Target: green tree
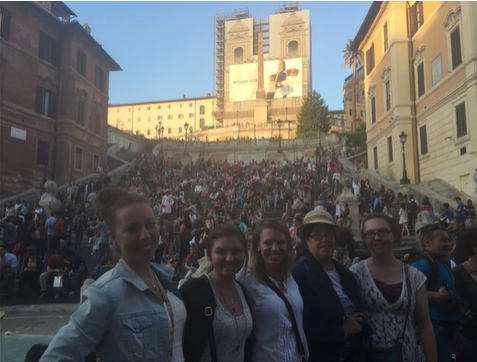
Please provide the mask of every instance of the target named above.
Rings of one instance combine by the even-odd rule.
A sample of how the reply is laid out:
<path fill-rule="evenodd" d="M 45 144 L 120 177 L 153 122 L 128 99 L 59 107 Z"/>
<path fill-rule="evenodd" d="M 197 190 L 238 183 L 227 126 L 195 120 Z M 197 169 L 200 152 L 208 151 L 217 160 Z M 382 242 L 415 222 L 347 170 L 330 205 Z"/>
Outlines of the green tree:
<path fill-rule="evenodd" d="M 356 129 L 356 94 L 356 72 L 357 68 L 361 66 L 363 62 L 363 53 L 356 50 L 351 49 L 352 41 L 353 40 L 349 39 L 345 45 L 345 47 L 342 51 L 343 55 L 343 66 L 352 68 L 352 90 L 351 94 L 352 106 L 352 115 L 353 119 L 352 124 L 352 130 L 355 131 Z"/>
<path fill-rule="evenodd" d="M 297 116 L 297 120 L 298 124 L 297 129 L 297 137 L 301 138 L 306 137 L 314 137 L 321 134 L 326 134 L 330 128 L 330 123 L 328 117 L 328 107 L 320 94 L 313 90 L 312 93 L 304 97 L 303 103 Z"/>
<path fill-rule="evenodd" d="M 362 122 L 357 128 L 355 132 L 346 132 L 345 134 L 347 138 L 349 143 L 353 144 L 355 146 L 366 147 L 366 123 Z"/>

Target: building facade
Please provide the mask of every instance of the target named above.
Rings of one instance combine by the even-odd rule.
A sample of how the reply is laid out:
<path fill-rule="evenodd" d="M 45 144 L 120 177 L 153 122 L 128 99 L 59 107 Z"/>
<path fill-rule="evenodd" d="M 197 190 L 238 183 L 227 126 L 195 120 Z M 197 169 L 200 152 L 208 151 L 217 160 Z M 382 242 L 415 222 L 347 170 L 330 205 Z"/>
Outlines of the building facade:
<path fill-rule="evenodd" d="M 398 181 L 403 178 L 403 161 L 405 161 L 408 177 L 413 184 L 441 178 L 464 193 L 471 194 L 476 192 L 472 177 L 477 166 L 477 161 L 474 155 L 477 151 L 477 57 L 477 4 L 470 2 L 450 1 L 446 2 L 374 2 L 352 44 L 352 48 L 362 51 L 365 56 L 365 74 L 367 141 L 369 166 L 384 176 Z M 403 149 L 399 136 L 403 133 L 407 136 Z"/>
<path fill-rule="evenodd" d="M 117 151 L 120 152 L 124 151 L 129 152 L 143 152 L 143 137 L 141 136 L 134 135 L 128 132 L 124 132 L 114 127 L 108 125 L 108 146 L 117 145 Z"/>
<path fill-rule="evenodd" d="M 92 173 L 98 164 L 106 165 L 107 137 L 107 115 L 109 72 L 122 69 L 93 38 L 87 25 L 82 26 L 71 18 L 77 15 L 62 2 L 47 2 L 1 2 L 1 17 L 1 66 L 0 70 L 1 96 L 1 144 L 0 148 L 1 172 L 1 195 L 6 196 L 39 186 L 46 179 L 53 179 L 62 184 Z"/>
<path fill-rule="evenodd" d="M 345 113 L 346 121 L 345 127 L 349 131 L 357 129 L 362 122 L 365 122 L 366 118 L 366 109 L 364 79 L 364 67 L 361 67 L 356 70 L 356 91 L 355 95 L 356 99 L 356 124 L 353 128 L 353 107 L 352 94 L 353 88 L 352 75 L 346 78 L 343 84 L 343 108 Z"/>
<path fill-rule="evenodd" d="M 216 98 L 207 93 L 207 97 L 195 98 L 188 98 L 184 95 L 182 99 L 167 100 L 163 101 L 134 103 L 110 105 L 108 109 L 108 124 L 122 131 L 126 131 L 136 135 L 142 135 L 147 138 L 152 139 L 166 138 L 173 139 L 184 139 L 186 134 L 185 127 L 187 123 L 187 134 L 191 139 L 195 139 L 200 132 L 204 132 L 209 129 L 213 129 L 217 126 L 214 116 Z M 158 131 L 164 127 L 162 132 Z"/>

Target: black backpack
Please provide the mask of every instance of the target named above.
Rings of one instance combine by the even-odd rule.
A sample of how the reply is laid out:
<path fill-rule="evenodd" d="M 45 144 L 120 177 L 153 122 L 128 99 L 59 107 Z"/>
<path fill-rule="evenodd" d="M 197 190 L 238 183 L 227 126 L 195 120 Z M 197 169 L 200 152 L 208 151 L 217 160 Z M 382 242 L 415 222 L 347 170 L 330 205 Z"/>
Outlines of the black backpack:
<path fill-rule="evenodd" d="M 414 212 L 418 210 L 418 206 L 417 202 L 413 199 L 414 200 L 409 201 L 409 211 Z"/>

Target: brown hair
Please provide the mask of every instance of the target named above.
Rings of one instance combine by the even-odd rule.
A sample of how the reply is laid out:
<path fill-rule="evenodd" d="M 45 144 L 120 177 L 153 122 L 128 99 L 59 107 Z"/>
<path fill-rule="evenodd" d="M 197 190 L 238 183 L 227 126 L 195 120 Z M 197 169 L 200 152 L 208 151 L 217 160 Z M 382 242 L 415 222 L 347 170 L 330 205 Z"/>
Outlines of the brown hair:
<path fill-rule="evenodd" d="M 114 235 L 116 224 L 116 212 L 124 207 L 139 203 L 145 203 L 149 206 L 149 202 L 142 196 L 136 193 L 130 193 L 119 188 L 107 187 L 100 190 L 96 198 L 97 208 L 99 211 L 100 215 L 106 223 L 110 232 Z"/>
<path fill-rule="evenodd" d="M 401 239 L 401 235 L 397 226 L 393 219 L 387 215 L 382 213 L 374 213 L 369 215 L 363 220 L 361 233 L 362 239 L 363 240 L 365 240 L 364 233 L 364 227 L 367 221 L 374 219 L 384 219 L 387 223 L 394 237 L 394 242 L 399 242 Z"/>
<path fill-rule="evenodd" d="M 240 242 L 243 247 L 246 259 L 245 264 L 247 266 L 248 262 L 247 243 L 244 235 L 241 231 L 239 227 L 233 224 L 223 224 L 212 228 L 205 241 L 206 251 L 207 251 L 207 255 L 211 260 L 211 253 L 215 240 L 226 237 L 236 237 Z"/>
<path fill-rule="evenodd" d="M 256 226 L 253 234 L 250 255 L 250 265 L 249 269 L 252 275 L 254 275 L 259 281 L 263 282 L 264 271 L 265 267 L 262 255 L 258 250 L 260 245 L 261 232 L 266 229 L 271 229 L 282 233 L 285 235 L 287 250 L 287 255 L 281 266 L 281 276 L 285 281 L 290 274 L 292 269 L 295 257 L 292 244 L 290 233 L 287 227 L 281 220 L 269 218 L 260 221 Z"/>

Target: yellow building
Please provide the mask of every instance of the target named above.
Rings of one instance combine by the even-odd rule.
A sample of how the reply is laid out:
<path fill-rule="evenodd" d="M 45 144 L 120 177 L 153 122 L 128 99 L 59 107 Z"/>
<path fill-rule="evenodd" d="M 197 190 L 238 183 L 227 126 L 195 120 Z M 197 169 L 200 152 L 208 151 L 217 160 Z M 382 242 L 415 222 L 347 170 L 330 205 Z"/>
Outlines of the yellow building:
<path fill-rule="evenodd" d="M 398 181 L 403 179 L 403 152 L 399 136 L 404 132 L 407 136 L 404 153 L 408 177 L 412 184 L 441 179 L 467 194 L 475 192 L 472 176 L 477 166 L 477 161 L 474 155 L 477 151 L 477 57 L 477 4 L 472 2 L 374 2 L 371 7 L 352 44 L 352 49 L 362 51 L 365 59 L 365 76 L 367 137 L 368 159 L 370 167 L 384 176 Z"/>
<path fill-rule="evenodd" d="M 359 67 L 356 72 L 356 95 L 355 93 L 356 101 L 356 125 L 353 125 L 353 111 L 352 92 L 353 84 L 352 79 L 352 75 L 346 78 L 343 84 L 343 106 L 345 115 L 346 123 L 345 127 L 349 130 L 356 130 L 362 122 L 366 121 L 366 109 L 364 83 L 364 67 Z"/>
<path fill-rule="evenodd" d="M 139 135 L 143 135 L 148 139 L 161 138 L 183 139 L 185 136 L 185 124 L 188 124 L 188 139 L 193 139 L 195 134 L 201 130 L 212 129 L 216 126 L 214 115 L 215 105 L 216 99 L 208 94 L 206 97 L 198 98 L 188 98 L 184 95 L 182 99 L 151 102 L 131 103 L 124 104 L 110 105 L 108 109 L 108 124 L 121 130 Z M 164 127 L 162 134 L 155 130 L 161 129 Z"/>

